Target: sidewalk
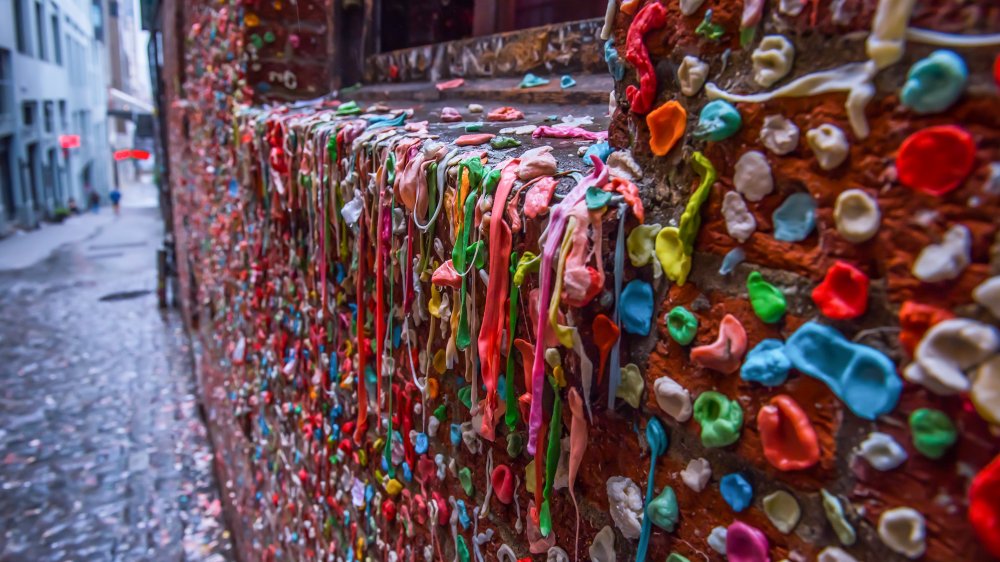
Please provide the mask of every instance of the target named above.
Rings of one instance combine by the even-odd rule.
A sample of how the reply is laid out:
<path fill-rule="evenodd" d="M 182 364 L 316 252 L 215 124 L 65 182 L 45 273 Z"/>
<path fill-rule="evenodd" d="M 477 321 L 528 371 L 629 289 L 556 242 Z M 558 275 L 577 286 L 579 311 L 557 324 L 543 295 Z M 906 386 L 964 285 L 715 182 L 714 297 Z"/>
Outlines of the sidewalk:
<path fill-rule="evenodd" d="M 42 223 L 38 229 L 27 232 L 18 232 L 0 241 L 0 271 L 20 270 L 29 267 L 47 258 L 53 251 L 66 244 L 82 241 L 93 237 L 105 226 L 115 220 L 115 216 L 110 206 L 103 206 L 98 214 L 88 212 L 67 218 L 63 223 L 58 224 Z M 158 203 L 157 187 L 147 182 L 136 182 L 122 188 L 122 208 L 143 208 L 156 207 Z"/>

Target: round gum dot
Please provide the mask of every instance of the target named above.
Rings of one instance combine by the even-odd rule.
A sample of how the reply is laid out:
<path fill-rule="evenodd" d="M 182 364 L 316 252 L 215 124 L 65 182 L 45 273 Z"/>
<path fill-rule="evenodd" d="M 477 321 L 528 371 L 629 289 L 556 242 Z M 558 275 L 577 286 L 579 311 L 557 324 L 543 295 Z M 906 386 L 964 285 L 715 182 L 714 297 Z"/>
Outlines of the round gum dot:
<path fill-rule="evenodd" d="M 908 456 L 904 448 L 890 435 L 879 432 L 871 432 L 859 446 L 857 452 L 863 458 L 875 469 L 881 471 L 892 470 L 900 466 L 907 460 Z"/>
<path fill-rule="evenodd" d="M 735 135 L 742 125 L 742 119 L 740 113 L 732 104 L 724 100 L 714 100 L 705 105 L 699 115 L 699 121 L 693 133 L 694 137 L 698 139 L 718 142 Z"/>
<path fill-rule="evenodd" d="M 837 320 L 844 320 L 856 318 L 864 314 L 867 308 L 869 281 L 868 276 L 852 265 L 839 259 L 828 269 L 822 282 L 814 288 L 811 295 L 813 300 L 821 312 L 829 318 Z"/>
<path fill-rule="evenodd" d="M 697 318 L 683 306 L 675 306 L 668 314 L 666 320 L 669 335 L 680 345 L 689 345 L 696 335 L 698 324 Z"/>
<path fill-rule="evenodd" d="M 849 147 L 845 133 L 837 126 L 827 123 L 806 132 L 806 142 L 813 152 L 821 169 L 829 171 L 841 165 L 846 159 L 849 153 Z"/>
<path fill-rule="evenodd" d="M 926 128 L 912 134 L 903 141 L 897 154 L 896 167 L 899 180 L 903 185 L 920 192 L 938 196 L 943 195 L 957 188 L 973 170 L 975 158 L 975 143 L 971 135 L 963 129 L 954 125 L 941 125 Z"/>
<path fill-rule="evenodd" d="M 878 525 L 878 534 L 883 543 L 893 551 L 903 555 L 910 559 L 916 559 L 922 556 L 926 550 L 926 531 L 924 517 L 917 511 L 908 507 L 898 507 L 883 512 L 879 518 Z"/>
<path fill-rule="evenodd" d="M 778 531 L 784 534 L 788 534 L 793 531 L 800 519 L 801 515 L 801 507 L 793 495 L 783 490 L 778 490 L 764 497 L 763 502 L 763 508 L 768 518 Z"/>
<path fill-rule="evenodd" d="M 736 521 L 728 527 L 726 539 L 726 554 L 728 562 L 769 562 L 769 545 L 765 534 L 758 529 L 740 521 Z"/>
<path fill-rule="evenodd" d="M 927 408 L 920 408 L 911 413 L 909 417 L 909 424 L 912 434 L 913 445 L 921 454 L 929 458 L 940 459 L 957 440 L 957 430 L 953 422 L 943 411 Z"/>
<path fill-rule="evenodd" d="M 753 495 L 753 489 L 751 485 L 742 474 L 738 473 L 726 474 L 721 478 L 719 486 L 721 495 L 728 505 L 736 512 L 742 512 L 750 505 Z"/>
<path fill-rule="evenodd" d="M 699 395 L 695 402 L 693 415 L 701 427 L 701 440 L 703 445 L 707 447 L 723 447 L 738 441 L 743 421 L 743 411 L 737 402 L 730 400 L 723 394 L 713 391 L 706 391 Z"/>
<path fill-rule="evenodd" d="M 850 189 L 842 192 L 837 198 L 834 210 L 834 218 L 837 230 L 841 237 L 852 243 L 862 243 L 874 237 L 880 227 L 881 215 L 877 200 L 861 189 Z"/>

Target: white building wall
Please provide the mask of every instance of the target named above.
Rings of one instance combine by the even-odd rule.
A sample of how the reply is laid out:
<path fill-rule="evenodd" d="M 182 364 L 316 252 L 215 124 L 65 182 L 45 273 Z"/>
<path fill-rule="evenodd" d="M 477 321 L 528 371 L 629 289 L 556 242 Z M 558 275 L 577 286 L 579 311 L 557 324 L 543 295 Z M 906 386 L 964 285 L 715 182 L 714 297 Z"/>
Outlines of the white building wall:
<path fill-rule="evenodd" d="M 0 229 L 7 230 L 14 224 L 30 227 L 66 205 L 73 197 L 81 208 L 85 207 L 84 183 L 104 195 L 109 189 L 108 173 L 111 156 L 106 133 L 106 46 L 95 37 L 95 21 L 92 0 L 0 0 L 0 56 L 10 59 L 10 66 L 2 70 L 12 75 L 8 106 L 13 114 L 0 117 L 0 158 L 7 145 L 12 186 L 4 186 L 0 176 L 0 190 L 9 189 L 12 196 L 0 197 Z M 81 135 L 81 147 L 63 152 L 57 139 L 64 134 Z M 15 3 L 21 6 L 20 22 L 16 18 Z M 20 23 L 23 41 L 19 45 L 17 27 Z"/>

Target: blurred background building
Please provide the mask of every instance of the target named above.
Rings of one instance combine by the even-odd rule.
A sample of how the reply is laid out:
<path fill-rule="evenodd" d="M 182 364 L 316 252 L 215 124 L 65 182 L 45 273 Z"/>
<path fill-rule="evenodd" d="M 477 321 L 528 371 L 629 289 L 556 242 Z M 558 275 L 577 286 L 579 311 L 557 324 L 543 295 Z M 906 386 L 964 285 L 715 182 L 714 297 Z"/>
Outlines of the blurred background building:
<path fill-rule="evenodd" d="M 60 220 L 73 202 L 84 209 L 93 191 L 104 203 L 115 182 L 113 149 L 142 147 L 134 138 L 151 111 L 148 79 L 145 72 L 145 38 L 140 35 L 136 0 L 0 0 L 0 235 L 18 228 L 33 228 L 44 220 Z M 119 166 L 132 178 L 134 166 L 127 163 Z"/>

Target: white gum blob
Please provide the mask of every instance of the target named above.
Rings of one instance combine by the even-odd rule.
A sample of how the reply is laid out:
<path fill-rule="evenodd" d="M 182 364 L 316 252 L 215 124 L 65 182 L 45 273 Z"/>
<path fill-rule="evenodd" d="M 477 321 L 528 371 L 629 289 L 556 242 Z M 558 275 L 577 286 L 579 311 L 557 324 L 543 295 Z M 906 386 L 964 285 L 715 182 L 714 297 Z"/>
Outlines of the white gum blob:
<path fill-rule="evenodd" d="M 745 242 L 752 234 L 756 228 L 756 221 L 753 215 L 749 211 L 741 195 L 734 191 L 730 191 L 725 194 L 722 205 L 722 213 L 726 223 L 727 231 L 731 237 L 741 243 Z"/>
<path fill-rule="evenodd" d="M 799 128 L 790 120 L 779 114 L 766 116 L 764 119 L 760 134 L 760 139 L 763 145 L 771 152 L 778 155 L 784 155 L 790 153 L 798 146 L 800 135 Z"/>
<path fill-rule="evenodd" d="M 690 419 L 693 411 L 690 393 L 685 388 L 668 376 L 657 378 L 654 384 L 654 394 L 657 404 L 661 410 L 679 422 L 684 422 Z"/>
<path fill-rule="evenodd" d="M 807 143 L 814 154 L 820 167 L 824 170 L 831 170 L 837 168 L 846 160 L 849 150 L 849 145 L 845 133 L 838 127 L 832 124 L 827 123 L 808 131 L 806 135 Z"/>
<path fill-rule="evenodd" d="M 680 474 L 683 482 L 691 489 L 696 492 L 701 492 L 706 486 L 712 475 L 712 469 L 709 461 L 703 458 L 697 458 L 689 461 L 686 467 Z"/>
<path fill-rule="evenodd" d="M 643 513 L 643 497 L 640 488 L 630 479 L 626 477 L 610 477 L 606 485 L 609 502 L 609 510 L 616 527 L 620 530 L 625 538 L 632 540 L 639 538 Z"/>
<path fill-rule="evenodd" d="M 892 550 L 912 560 L 921 557 L 926 549 L 926 531 L 924 517 L 917 511 L 908 507 L 897 507 L 886 511 L 881 514 L 878 524 L 878 534 L 883 543 Z"/>
<path fill-rule="evenodd" d="M 736 190 L 748 200 L 754 202 L 759 201 L 772 192 L 774 187 L 772 174 L 770 166 L 764 154 L 758 151 L 748 151 L 741 156 L 735 165 L 733 180 Z"/>
<path fill-rule="evenodd" d="M 888 471 L 899 467 L 907 460 L 908 456 L 904 448 L 890 435 L 879 432 L 871 432 L 863 442 L 859 444 L 856 453 L 863 458 L 874 468 L 880 471 Z"/>
<path fill-rule="evenodd" d="M 959 224 L 953 226 L 945 233 L 941 242 L 936 244 L 930 244 L 923 249 L 912 266 L 912 274 L 923 282 L 934 282 L 951 280 L 960 276 L 971 260 L 971 235 L 967 227 Z"/>
<path fill-rule="evenodd" d="M 688 55 L 684 57 L 677 71 L 677 76 L 681 92 L 686 96 L 693 96 L 698 93 L 704 85 L 707 79 L 710 65 L 695 56 Z"/>
<path fill-rule="evenodd" d="M 915 350 L 913 362 L 904 369 L 903 376 L 911 382 L 919 384 L 940 395 L 951 395 L 970 391 L 970 383 L 965 372 L 982 363 L 1000 350 L 1000 334 L 992 326 L 970 319 L 956 318 L 943 321 L 930 328 L 923 337 Z"/>
<path fill-rule="evenodd" d="M 835 203 L 834 216 L 837 232 L 846 240 L 853 243 L 861 243 L 873 238 L 879 229 L 881 216 L 877 200 L 861 189 L 848 189 L 839 194 Z"/>
<path fill-rule="evenodd" d="M 783 490 L 778 490 L 764 497 L 763 502 L 763 507 L 766 515 L 773 525 L 783 534 L 789 534 L 799 522 L 801 515 L 801 509 L 799 504 L 793 495 Z"/>
<path fill-rule="evenodd" d="M 795 53 L 794 47 L 788 39 L 780 35 L 770 35 L 764 37 L 751 55 L 754 81 L 761 86 L 769 87 L 783 78 L 791 71 Z"/>
<path fill-rule="evenodd" d="M 996 318 L 1000 319 L 1000 275 L 986 279 L 974 289 L 972 294 L 975 302 L 987 310 Z"/>

